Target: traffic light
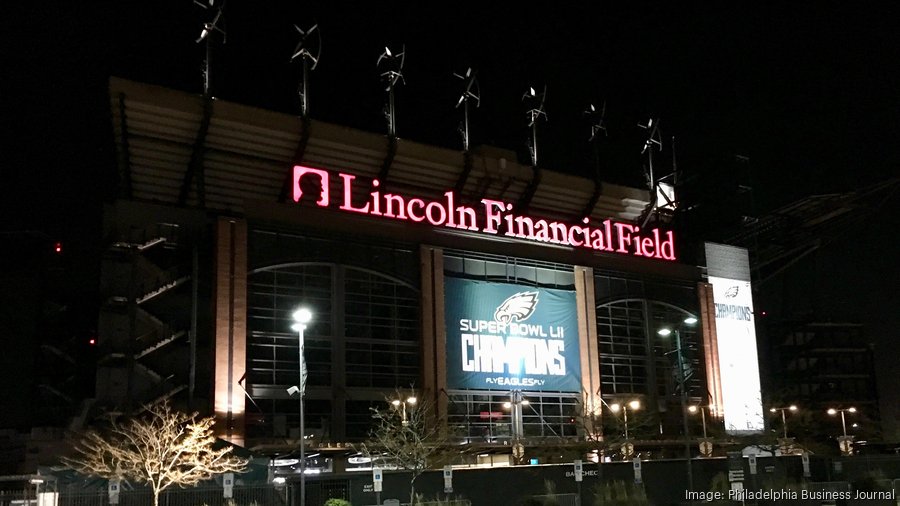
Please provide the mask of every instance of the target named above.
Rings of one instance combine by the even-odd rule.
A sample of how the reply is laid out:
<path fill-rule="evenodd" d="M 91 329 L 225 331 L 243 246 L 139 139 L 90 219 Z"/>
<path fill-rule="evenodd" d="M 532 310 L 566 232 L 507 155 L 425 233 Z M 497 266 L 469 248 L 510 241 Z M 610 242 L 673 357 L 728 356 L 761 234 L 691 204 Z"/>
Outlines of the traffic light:
<path fill-rule="evenodd" d="M 55 242 L 54 247 L 54 252 L 58 254 L 61 254 L 62 252 L 62 243 L 60 242 Z"/>

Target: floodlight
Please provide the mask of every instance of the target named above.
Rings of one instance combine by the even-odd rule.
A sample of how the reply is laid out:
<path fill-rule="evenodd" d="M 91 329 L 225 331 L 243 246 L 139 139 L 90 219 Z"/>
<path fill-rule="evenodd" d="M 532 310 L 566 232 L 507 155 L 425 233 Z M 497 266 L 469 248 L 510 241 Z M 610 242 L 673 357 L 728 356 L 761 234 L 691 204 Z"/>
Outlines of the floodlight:
<path fill-rule="evenodd" d="M 312 319 L 313 313 L 308 308 L 302 307 L 294 312 L 292 316 L 297 323 L 304 324 L 308 323 Z"/>

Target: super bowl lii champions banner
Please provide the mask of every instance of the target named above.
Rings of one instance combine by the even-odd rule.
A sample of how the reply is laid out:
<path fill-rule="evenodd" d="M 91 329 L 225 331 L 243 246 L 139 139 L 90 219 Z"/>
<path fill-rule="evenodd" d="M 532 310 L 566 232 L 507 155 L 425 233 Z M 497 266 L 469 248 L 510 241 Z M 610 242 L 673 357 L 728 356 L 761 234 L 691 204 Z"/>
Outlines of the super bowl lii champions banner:
<path fill-rule="evenodd" d="M 445 318 L 447 330 L 447 384 L 450 389 L 527 390 L 581 392 L 579 349 L 575 291 L 551 289 L 512 284 L 496 283 L 448 277 L 445 281 Z"/>

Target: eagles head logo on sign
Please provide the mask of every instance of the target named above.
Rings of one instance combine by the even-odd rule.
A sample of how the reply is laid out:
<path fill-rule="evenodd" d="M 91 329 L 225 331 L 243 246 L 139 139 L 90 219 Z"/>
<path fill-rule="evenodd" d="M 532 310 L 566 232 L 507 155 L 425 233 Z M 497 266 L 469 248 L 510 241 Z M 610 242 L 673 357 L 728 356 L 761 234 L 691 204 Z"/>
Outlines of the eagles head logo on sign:
<path fill-rule="evenodd" d="M 527 320 L 534 312 L 536 308 L 538 300 L 538 291 L 527 291 L 517 293 L 511 296 L 498 306 L 494 314 L 494 320 L 501 323 L 521 322 Z"/>

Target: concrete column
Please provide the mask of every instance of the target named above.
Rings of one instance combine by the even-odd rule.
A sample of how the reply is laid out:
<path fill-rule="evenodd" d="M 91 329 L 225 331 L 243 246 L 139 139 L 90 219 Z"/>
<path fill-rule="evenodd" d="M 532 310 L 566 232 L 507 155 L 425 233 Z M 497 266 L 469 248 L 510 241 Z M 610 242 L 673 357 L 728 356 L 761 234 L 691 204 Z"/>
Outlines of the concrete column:
<path fill-rule="evenodd" d="M 593 270 L 588 267 L 575 266 L 574 270 L 579 338 L 579 350 L 583 401 L 585 410 L 596 414 L 598 420 L 602 413 L 599 352 L 596 319 L 596 313 Z"/>
<path fill-rule="evenodd" d="M 244 220 L 220 218 L 216 225 L 215 265 L 213 295 L 215 324 L 214 353 L 213 409 L 216 420 L 215 430 L 217 435 L 237 445 L 243 445 L 245 437 L 245 400 L 243 391 L 238 382 L 245 374 L 247 346 L 246 338 L 247 330 L 247 225 Z"/>

